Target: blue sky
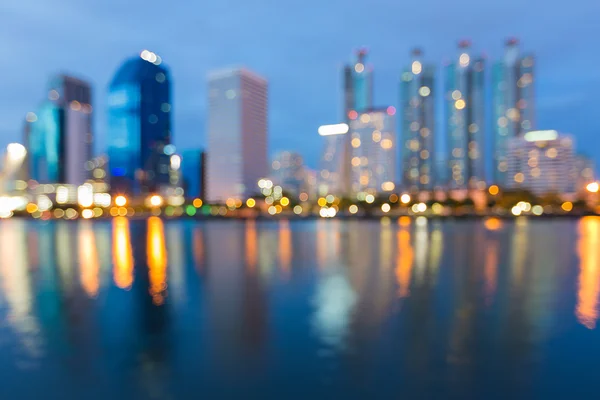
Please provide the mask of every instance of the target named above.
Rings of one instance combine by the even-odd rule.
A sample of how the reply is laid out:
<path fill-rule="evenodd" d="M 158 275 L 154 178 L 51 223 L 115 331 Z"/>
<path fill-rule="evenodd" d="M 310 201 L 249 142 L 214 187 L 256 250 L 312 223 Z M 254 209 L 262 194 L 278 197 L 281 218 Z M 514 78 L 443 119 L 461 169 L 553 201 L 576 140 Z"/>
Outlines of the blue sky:
<path fill-rule="evenodd" d="M 159 54 L 171 70 L 174 82 L 174 143 L 180 148 L 202 147 L 205 142 L 206 108 L 206 73 L 212 69 L 235 65 L 244 65 L 266 77 L 270 84 L 270 152 L 287 149 L 299 151 L 311 166 L 316 166 L 322 143 L 315 130 L 320 124 L 338 122 L 341 113 L 340 68 L 350 59 L 353 49 L 364 45 L 370 49 L 370 61 L 375 69 L 375 102 L 379 105 L 397 104 L 399 71 L 408 63 L 411 48 L 418 45 L 424 49 L 426 59 L 440 64 L 456 53 L 456 42 L 462 38 L 471 38 L 475 51 L 483 51 L 493 60 L 501 57 L 504 38 L 514 36 L 520 38 L 524 50 L 534 52 L 538 60 L 536 84 L 539 128 L 555 129 L 575 135 L 580 150 L 596 158 L 600 158 L 600 44 L 600 3 L 596 0 L 572 0 L 568 2 L 552 0 L 422 0 L 418 1 L 382 0 L 308 0 L 301 2 L 274 0 L 220 0 L 212 2 L 196 1 L 113 0 L 93 1 L 69 0 L 2 0 L 0 7 L 0 72 L 2 79 L 0 94 L 0 146 L 20 139 L 22 122 L 27 111 L 34 110 L 44 96 L 48 77 L 54 73 L 65 72 L 90 80 L 94 87 L 96 151 L 104 148 L 106 86 L 121 62 L 147 48 Z"/>

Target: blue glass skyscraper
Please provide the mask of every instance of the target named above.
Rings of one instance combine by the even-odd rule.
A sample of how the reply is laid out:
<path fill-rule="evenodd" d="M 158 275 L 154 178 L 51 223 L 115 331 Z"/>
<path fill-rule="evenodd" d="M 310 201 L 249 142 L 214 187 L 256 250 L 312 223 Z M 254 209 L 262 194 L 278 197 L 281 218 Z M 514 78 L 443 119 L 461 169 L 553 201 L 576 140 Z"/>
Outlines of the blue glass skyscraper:
<path fill-rule="evenodd" d="M 435 154 L 434 144 L 435 118 L 435 90 L 434 86 L 436 66 L 432 65 L 424 65 L 422 59 L 422 53 L 419 49 L 415 49 L 412 54 L 412 61 L 410 67 L 404 70 L 401 77 L 400 90 L 401 94 L 400 98 L 402 122 L 402 142 L 401 147 L 402 153 L 403 186 L 413 192 L 421 190 L 432 190 L 434 186 Z"/>
<path fill-rule="evenodd" d="M 128 60 L 118 70 L 109 86 L 108 103 L 108 152 L 111 189 L 116 192 L 135 193 L 142 193 L 160 190 L 161 186 L 169 184 L 170 151 L 164 151 L 171 142 L 171 115 L 170 76 L 160 57 L 144 49 L 140 56 Z"/>
<path fill-rule="evenodd" d="M 493 74 L 493 116 L 494 138 L 494 172 L 493 176 L 494 182 L 500 185 L 508 185 L 513 177 L 506 177 L 508 167 L 507 160 L 507 145 L 509 140 L 517 136 L 521 136 L 535 128 L 534 73 L 534 57 L 530 55 L 520 56 L 518 41 L 512 37 L 506 43 L 504 59 L 494 65 Z"/>
<path fill-rule="evenodd" d="M 470 53 L 470 41 L 460 41 L 459 46 L 459 53 L 458 62 L 451 64 L 447 67 L 446 96 L 448 118 L 447 124 L 449 151 L 450 180 L 449 185 L 450 189 L 471 189 L 485 187 L 484 147 L 483 143 L 485 123 L 485 69 L 485 60 L 481 58 L 474 58 Z"/>
<path fill-rule="evenodd" d="M 50 80 L 47 100 L 42 103 L 38 110 L 37 115 L 31 112 L 27 117 L 27 132 L 26 145 L 29 151 L 28 166 L 31 178 L 41 183 L 62 183 L 74 185 L 82 185 L 89 177 L 89 172 L 85 168 L 86 163 L 92 158 L 92 122 L 91 89 L 88 83 L 70 76 L 58 75 Z"/>

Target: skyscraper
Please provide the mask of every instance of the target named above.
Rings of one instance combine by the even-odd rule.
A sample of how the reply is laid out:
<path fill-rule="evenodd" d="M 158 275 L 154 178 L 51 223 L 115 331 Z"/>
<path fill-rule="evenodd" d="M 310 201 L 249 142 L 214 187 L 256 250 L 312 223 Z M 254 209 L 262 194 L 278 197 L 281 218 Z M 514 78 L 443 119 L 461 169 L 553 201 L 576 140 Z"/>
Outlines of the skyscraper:
<path fill-rule="evenodd" d="M 375 194 L 394 190 L 396 178 L 396 156 L 397 150 L 396 143 L 395 120 L 394 115 L 396 110 L 392 107 L 368 110 L 351 119 L 350 127 L 351 157 L 351 194 L 357 194 L 362 192 Z"/>
<path fill-rule="evenodd" d="M 172 139 L 171 126 L 171 113 L 172 109 L 170 87 L 170 76 L 160 57 L 145 49 L 140 56 L 127 60 L 118 70 L 109 86 L 108 101 L 108 149 L 111 189 L 116 192 L 141 193 L 160 190 L 169 184 L 170 157 L 173 156 L 174 150 L 170 144 Z"/>
<path fill-rule="evenodd" d="M 447 68 L 446 93 L 448 124 L 448 135 L 450 176 L 449 189 L 469 189 L 485 186 L 484 147 L 483 141 L 485 120 L 484 116 L 485 100 L 485 75 L 484 71 L 485 63 L 484 58 L 474 58 L 470 51 L 470 42 L 465 40 L 459 43 L 459 54 L 457 62 L 450 64 Z"/>
<path fill-rule="evenodd" d="M 519 52 L 518 41 L 510 38 L 506 43 L 505 54 L 503 60 L 495 64 L 493 70 L 493 115 L 494 137 L 494 171 L 493 178 L 496 184 L 505 185 L 507 181 L 506 176 L 507 168 L 507 143 L 510 138 L 522 135 L 535 128 L 534 70 L 534 58 L 530 55 L 521 56 Z"/>
<path fill-rule="evenodd" d="M 257 182 L 268 175 L 267 146 L 267 103 L 268 84 L 265 79 L 244 68 L 236 68 L 212 72 L 208 77 L 209 94 L 207 168 L 207 200 L 214 202 L 225 202 L 228 198 L 239 199 L 252 195 L 258 191 Z"/>
<path fill-rule="evenodd" d="M 351 138 L 349 134 L 325 136 L 326 141 L 321 162 L 321 170 L 319 176 L 319 193 L 323 195 L 330 193 L 345 195 L 349 194 L 351 187 Z M 356 118 L 359 112 L 371 109 L 373 102 L 373 82 L 372 69 L 366 64 L 368 52 L 364 47 L 355 52 L 355 58 L 351 64 L 345 66 L 343 72 L 343 113 L 342 120 L 349 125 L 352 117 Z"/>
<path fill-rule="evenodd" d="M 92 122 L 91 89 L 88 83 L 73 77 L 58 74 L 49 81 L 48 99 L 44 101 L 38 110 L 37 114 L 31 113 L 27 115 L 27 146 L 29 150 L 29 172 L 31 178 L 41 183 L 62 183 L 72 185 L 82 185 L 90 176 L 89 171 L 85 169 L 85 165 L 92 157 Z"/>
<path fill-rule="evenodd" d="M 410 67 L 404 70 L 401 77 L 400 92 L 400 99 L 402 118 L 401 139 L 402 159 L 402 175 L 404 187 L 411 191 L 432 190 L 435 183 L 435 171 L 436 167 L 434 142 L 435 124 L 435 65 L 424 65 L 422 59 L 422 52 L 416 48 L 412 53 L 412 61 Z"/>

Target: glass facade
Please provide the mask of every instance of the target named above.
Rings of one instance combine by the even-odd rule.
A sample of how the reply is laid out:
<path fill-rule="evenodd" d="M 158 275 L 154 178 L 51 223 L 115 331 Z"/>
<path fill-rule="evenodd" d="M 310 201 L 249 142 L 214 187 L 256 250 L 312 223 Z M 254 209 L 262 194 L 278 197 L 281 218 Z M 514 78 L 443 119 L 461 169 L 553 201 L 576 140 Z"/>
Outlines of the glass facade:
<path fill-rule="evenodd" d="M 509 139 L 517 136 L 521 136 L 535 128 L 534 75 L 534 58 L 530 54 L 523 57 L 519 54 L 518 43 L 516 39 L 509 39 L 506 44 L 504 59 L 494 65 L 492 76 L 493 100 L 494 153 L 494 171 L 493 178 L 496 183 L 502 185 L 508 184 L 507 179 L 507 144 Z"/>
<path fill-rule="evenodd" d="M 395 188 L 396 156 L 397 150 L 396 143 L 395 120 L 391 109 L 384 109 L 380 110 L 371 110 L 361 114 L 355 119 L 351 121 L 350 127 L 351 159 L 351 194 L 366 193 L 377 194 L 383 192 L 392 192 Z"/>
<path fill-rule="evenodd" d="M 29 153 L 27 160 L 30 178 L 42 183 L 62 183 L 72 185 L 82 185 L 90 178 L 89 173 L 85 168 L 86 163 L 92 158 L 92 121 L 91 90 L 88 83 L 66 75 L 59 75 L 50 79 L 47 99 L 39 107 L 37 114 L 30 113 L 27 118 L 27 132 L 26 143 Z"/>
<path fill-rule="evenodd" d="M 421 50 L 413 50 L 411 66 L 404 70 L 401 77 L 400 91 L 401 95 L 400 99 L 402 118 L 402 171 L 403 186 L 413 192 L 424 190 L 433 190 L 436 178 L 434 172 L 436 168 L 434 143 L 435 121 L 435 65 L 423 65 Z"/>
<path fill-rule="evenodd" d="M 140 193 L 158 190 L 161 186 L 169 184 L 169 155 L 165 153 L 165 147 L 171 143 L 171 108 L 169 71 L 154 58 L 149 59 L 136 57 L 125 62 L 117 72 L 109 87 L 108 102 L 108 150 L 111 187 L 115 191 L 130 193 Z"/>
<path fill-rule="evenodd" d="M 474 59 L 470 53 L 470 43 L 464 41 L 459 44 L 459 56 L 457 62 L 446 67 L 446 99 L 448 119 L 447 123 L 450 176 L 449 189 L 465 189 L 480 188 L 485 186 L 484 146 L 483 142 L 485 122 L 485 63 L 483 58 Z"/>
<path fill-rule="evenodd" d="M 321 161 L 321 169 L 318 179 L 318 190 L 320 195 L 331 193 L 340 195 L 349 194 L 351 187 L 351 153 L 350 134 L 325 137 L 326 141 Z M 343 74 L 343 121 L 350 125 L 351 120 L 357 113 L 372 109 L 373 85 L 373 76 L 372 69 L 366 64 L 368 52 L 366 49 L 361 49 L 356 52 L 355 58 L 351 64 L 344 67 Z"/>
<path fill-rule="evenodd" d="M 29 122 L 30 126 L 28 141 L 27 145 L 28 149 L 29 168 L 30 178 L 41 183 L 60 183 L 64 182 L 64 169 L 61 160 L 64 159 L 64 113 L 62 109 L 52 102 L 48 101 L 42 104 L 38 111 L 35 121 Z"/>

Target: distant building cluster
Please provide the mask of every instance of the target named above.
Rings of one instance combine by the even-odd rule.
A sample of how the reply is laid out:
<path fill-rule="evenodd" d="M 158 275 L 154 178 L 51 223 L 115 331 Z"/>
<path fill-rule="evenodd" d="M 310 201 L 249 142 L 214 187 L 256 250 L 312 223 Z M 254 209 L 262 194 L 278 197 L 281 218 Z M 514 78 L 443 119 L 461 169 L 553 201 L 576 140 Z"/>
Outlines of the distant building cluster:
<path fill-rule="evenodd" d="M 351 63 L 342 69 L 342 117 L 336 123 L 318 128 L 324 144 L 318 171 L 313 171 L 305 165 L 302 156 L 291 149 L 277 152 L 272 159 L 268 159 L 268 81 L 245 67 L 225 69 L 208 73 L 207 145 L 205 149 L 178 150 L 174 147 L 172 88 L 171 73 L 160 56 L 147 50 L 123 63 L 116 71 L 108 87 L 106 117 L 106 151 L 96 157 L 93 153 L 94 134 L 91 121 L 97 112 L 93 107 L 91 84 L 70 76 L 60 75 L 51 79 L 43 99 L 35 111 L 26 115 L 23 140 L 27 152 L 16 178 L 39 195 L 51 197 L 52 201 L 89 196 L 103 203 L 103 192 L 139 196 L 159 193 L 174 204 L 183 204 L 183 198 L 201 198 L 211 203 L 235 204 L 264 192 L 257 182 L 271 182 L 285 194 L 302 200 L 332 195 L 362 200 L 379 195 L 482 191 L 491 185 L 512 190 L 526 190 L 538 195 L 549 193 L 574 193 L 594 180 L 594 165 L 590 160 L 576 153 L 572 137 L 553 131 L 537 131 L 535 105 L 535 57 L 521 54 L 516 39 L 507 41 L 503 58 L 490 66 L 486 57 L 473 52 L 470 41 L 460 41 L 454 60 L 445 65 L 443 79 L 437 76 L 437 64 L 428 63 L 421 49 L 413 49 L 406 67 L 399 71 L 399 104 L 374 105 L 373 68 L 368 62 L 368 50 L 360 49 Z M 441 129 L 446 133 L 446 149 L 440 147 Z M 493 153 L 486 155 L 487 141 L 492 143 Z M 492 174 L 486 171 L 487 164 L 493 164 Z M 443 110 L 436 110 L 437 104 L 444 104 Z"/>
<path fill-rule="evenodd" d="M 541 146 L 543 142 L 524 140 L 526 135 L 536 131 L 535 92 L 535 57 L 530 54 L 520 54 L 518 40 L 511 39 L 506 42 L 504 57 L 492 65 L 490 74 L 486 57 L 473 53 L 471 42 L 466 40 L 459 42 L 456 57 L 445 66 L 443 83 L 436 77 L 437 65 L 426 62 L 420 48 L 412 51 L 410 63 L 400 72 L 399 141 L 396 140 L 395 124 L 394 107 L 388 107 L 387 130 L 384 134 L 378 127 L 372 126 L 370 134 L 365 133 L 365 125 L 373 118 L 373 68 L 366 63 L 368 53 L 366 49 L 358 50 L 354 62 L 344 68 L 343 77 L 344 120 L 349 130 L 338 129 L 335 133 L 326 126 L 320 134 L 325 137 L 325 146 L 321 159 L 319 194 L 333 193 L 351 196 L 397 191 L 415 193 L 443 191 L 468 193 L 473 190 L 483 190 L 490 184 L 504 188 L 530 190 L 536 193 L 573 193 L 593 180 L 593 165 L 582 156 L 576 154 L 570 139 L 564 138 L 555 143 L 543 143 L 557 150 L 569 145 L 573 156 L 560 156 L 551 162 L 552 170 L 558 168 L 567 181 L 559 185 L 550 169 L 537 168 L 515 161 L 517 147 L 524 145 Z M 446 137 L 446 151 L 440 147 L 440 132 L 436 132 L 436 127 L 445 129 Z M 444 109 L 440 114 L 436 109 L 438 95 L 443 97 Z M 488 174 L 486 168 L 488 157 L 492 158 L 493 173 Z M 492 154 L 486 155 L 487 140 L 492 142 Z M 487 115 L 489 97 L 492 101 L 492 116 Z M 488 94 L 487 76 L 491 76 L 491 93 Z M 492 129 L 486 129 L 488 119 L 492 119 Z M 443 113 L 444 121 L 436 121 L 436 116 Z"/>

